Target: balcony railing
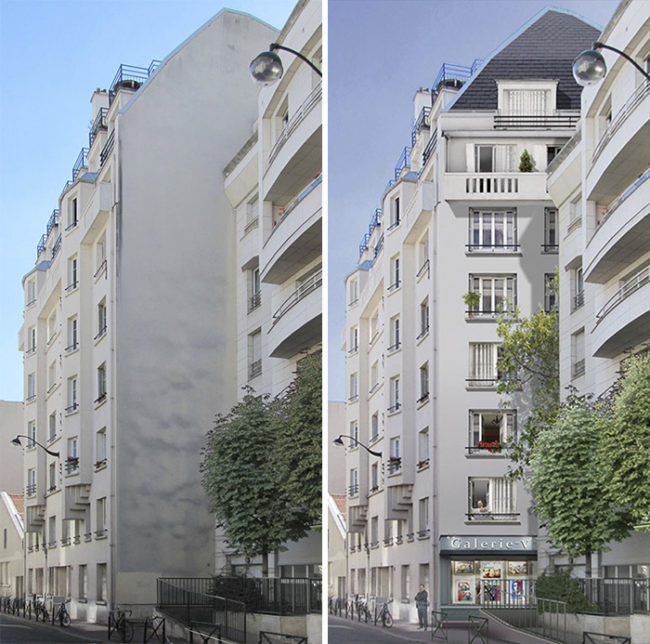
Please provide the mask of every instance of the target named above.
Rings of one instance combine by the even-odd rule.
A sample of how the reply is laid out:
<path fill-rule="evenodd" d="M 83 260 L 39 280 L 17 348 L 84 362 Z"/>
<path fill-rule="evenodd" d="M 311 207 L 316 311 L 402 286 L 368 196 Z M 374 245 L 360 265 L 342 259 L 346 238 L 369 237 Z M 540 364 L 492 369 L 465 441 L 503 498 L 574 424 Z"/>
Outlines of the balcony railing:
<path fill-rule="evenodd" d="M 387 408 L 387 410 L 389 413 L 393 413 L 399 411 L 400 407 L 401 409 L 401 404 L 398 402 L 395 403 Z"/>
<path fill-rule="evenodd" d="M 392 352 L 397 351 L 401 346 L 401 342 L 399 341 L 397 341 L 395 342 L 387 348 L 388 353 L 389 352 Z"/>
<path fill-rule="evenodd" d="M 112 151 L 114 146 L 115 130 L 113 130 L 109 136 L 105 144 L 100 153 L 100 167 L 103 167 L 106 161 L 109 157 Z"/>
<path fill-rule="evenodd" d="M 391 456 L 388 461 L 387 469 L 390 474 L 396 473 L 400 471 L 402 466 L 402 461 L 401 457 L 397 457 Z"/>
<path fill-rule="evenodd" d="M 425 165 L 433 153 L 437 145 L 438 141 L 438 135 L 437 130 L 434 130 L 423 152 L 423 166 Z"/>
<path fill-rule="evenodd" d="M 106 333 L 107 329 L 107 325 L 104 325 L 98 332 L 94 337 L 94 340 L 98 340 L 100 338 Z"/>
<path fill-rule="evenodd" d="M 75 181 L 79 174 L 82 168 L 88 168 L 88 148 L 83 147 L 81 150 L 73 166 L 72 171 L 72 180 Z"/>
<path fill-rule="evenodd" d="M 543 252 L 547 254 L 558 254 L 559 250 L 559 244 L 548 244 L 546 243 L 541 245 L 542 247 Z"/>
<path fill-rule="evenodd" d="M 460 88 L 466 81 L 470 79 L 475 70 L 474 65 L 470 67 L 447 63 L 443 63 L 433 83 L 432 89 L 432 93 L 435 98 L 443 87 Z M 476 59 L 475 64 L 479 61 Z"/>
<path fill-rule="evenodd" d="M 258 308 L 261 304 L 261 291 L 257 291 L 250 296 L 248 302 L 248 313 L 249 313 Z"/>
<path fill-rule="evenodd" d="M 67 457 L 65 464 L 66 473 L 70 474 L 70 473 L 78 471 L 79 467 L 79 457 Z"/>
<path fill-rule="evenodd" d="M 483 175 L 479 174 L 475 176 L 467 176 L 465 179 L 465 189 L 468 194 L 478 193 L 485 194 L 515 194 L 519 192 L 519 177 L 512 174 L 497 175 L 499 174 L 487 174 Z"/>
<path fill-rule="evenodd" d="M 50 216 L 47 223 L 46 232 L 46 237 L 48 236 L 53 228 L 58 226 L 59 214 L 59 210 L 55 209 Z"/>
<path fill-rule="evenodd" d="M 286 206 L 281 209 L 281 213 L 274 219 L 273 226 L 274 226 L 271 235 L 275 231 L 278 225 L 287 217 L 289 213 L 299 205 L 316 187 L 322 183 L 322 174 L 318 174 L 314 180 L 296 197 Z M 253 220 L 257 222 L 257 219 Z"/>
<path fill-rule="evenodd" d="M 79 406 L 77 402 L 74 402 L 65 408 L 66 414 L 70 414 L 74 412 L 78 409 Z"/>
<path fill-rule="evenodd" d="M 497 386 L 499 382 L 498 376 L 493 378 L 470 378 L 466 379 L 467 386 L 470 388 L 492 388 Z"/>
<path fill-rule="evenodd" d="M 646 266 L 621 286 L 599 311 L 596 316 L 596 326 L 613 310 L 621 303 L 631 295 L 650 281 L 650 267 Z"/>
<path fill-rule="evenodd" d="M 93 276 L 94 280 L 95 279 L 100 275 L 102 271 L 106 269 L 107 265 L 107 261 L 105 258 L 100 264 L 97 269 Z"/>
<path fill-rule="evenodd" d="M 488 510 L 483 511 L 474 510 L 474 511 L 465 513 L 468 521 L 483 521 L 487 520 L 504 521 L 510 521 L 517 520 L 521 513 L 515 512 L 492 512 Z"/>
<path fill-rule="evenodd" d="M 411 165 L 410 156 L 412 148 L 409 146 L 405 146 L 400 154 L 395 166 L 394 171 L 394 178 L 389 181 L 386 186 L 385 190 L 387 190 L 396 182 L 397 182 L 401 174 L 403 169 L 410 169 Z"/>
<path fill-rule="evenodd" d="M 100 130 L 107 130 L 108 126 L 107 116 L 108 112 L 108 108 L 100 108 L 95 119 L 92 124 L 90 129 L 89 136 L 89 148 L 91 148 Z"/>
<path fill-rule="evenodd" d="M 604 212 L 601 218 L 597 223 L 597 231 L 602 225 L 622 203 L 634 193 L 646 180 L 650 179 L 650 168 L 643 173 L 619 196 L 607 207 L 604 210 Z"/>
<path fill-rule="evenodd" d="M 426 326 L 421 329 L 420 333 L 416 336 L 416 340 L 419 340 L 426 336 L 429 332 L 430 328 L 428 324 Z"/>
<path fill-rule="evenodd" d="M 354 497 L 358 495 L 359 493 L 359 485 L 357 484 L 352 484 L 348 486 L 348 496 L 350 497 Z"/>
<path fill-rule="evenodd" d="M 489 251 L 494 252 L 519 252 L 520 244 L 466 244 L 467 252 L 485 252 Z"/>
<path fill-rule="evenodd" d="M 571 369 L 572 377 L 575 378 L 584 375 L 585 371 L 585 359 L 580 359 L 582 360 L 575 361 L 572 365 Z"/>
<path fill-rule="evenodd" d="M 424 106 L 421 111 L 412 129 L 411 138 L 411 145 L 414 146 L 418 135 L 422 129 L 430 129 L 430 117 L 429 119 L 431 108 L 428 106 Z"/>
<path fill-rule="evenodd" d="M 153 60 L 148 68 L 134 66 L 122 64 L 120 65 L 112 82 L 109 88 L 109 105 L 112 103 L 119 89 L 127 89 L 136 90 L 150 77 L 160 64 L 160 60 Z"/>
<path fill-rule="evenodd" d="M 573 296 L 572 305 L 572 312 L 573 312 L 580 308 L 584 305 L 584 289 Z"/>
<path fill-rule="evenodd" d="M 580 117 L 579 114 L 551 115 L 518 115 L 496 114 L 494 117 L 493 126 L 495 130 L 504 129 L 574 129 L 579 121 Z"/>
<path fill-rule="evenodd" d="M 262 360 L 260 359 L 255 361 L 254 361 L 249 364 L 248 373 L 248 379 L 250 380 L 262 374 Z"/>
<path fill-rule="evenodd" d="M 62 240 L 61 235 L 59 235 L 59 236 L 56 240 L 52 248 L 52 261 L 56 256 L 57 254 L 60 249 Z"/>
<path fill-rule="evenodd" d="M 420 277 L 424 272 L 429 270 L 430 263 L 429 259 L 426 259 L 416 274 L 416 279 Z"/>
<path fill-rule="evenodd" d="M 273 326 L 294 306 L 308 295 L 317 289 L 322 286 L 322 272 L 320 269 L 308 278 L 285 300 L 274 314 L 273 317 Z"/>
<path fill-rule="evenodd" d="M 37 485 L 35 484 L 28 484 L 26 487 L 26 495 L 29 496 L 34 496 L 36 493 L 37 489 Z"/>
<path fill-rule="evenodd" d="M 650 91 L 650 81 L 644 81 L 634 92 L 619 111 L 614 117 L 600 139 L 594 150 L 591 163 L 595 162 L 612 137 L 616 132 L 632 113 Z"/>

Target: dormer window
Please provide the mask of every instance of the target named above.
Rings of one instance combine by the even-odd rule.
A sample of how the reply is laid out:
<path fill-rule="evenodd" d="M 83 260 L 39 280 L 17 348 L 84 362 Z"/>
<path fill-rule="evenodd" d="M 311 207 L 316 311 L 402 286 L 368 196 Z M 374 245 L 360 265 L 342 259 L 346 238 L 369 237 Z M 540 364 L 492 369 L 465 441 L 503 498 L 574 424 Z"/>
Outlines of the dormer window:
<path fill-rule="evenodd" d="M 498 109 L 501 114 L 524 116 L 539 116 L 555 114 L 556 106 L 556 92 L 558 80 L 525 80 L 497 80 L 498 94 Z"/>

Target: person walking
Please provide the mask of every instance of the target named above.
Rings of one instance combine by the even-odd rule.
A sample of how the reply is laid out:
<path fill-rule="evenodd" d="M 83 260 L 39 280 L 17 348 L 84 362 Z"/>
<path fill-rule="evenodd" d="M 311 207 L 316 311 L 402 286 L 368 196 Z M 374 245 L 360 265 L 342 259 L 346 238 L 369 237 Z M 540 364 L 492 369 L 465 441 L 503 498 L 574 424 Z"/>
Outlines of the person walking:
<path fill-rule="evenodd" d="M 427 630 L 428 620 L 427 621 L 428 594 L 424 586 L 421 583 L 419 592 L 415 596 L 415 601 L 418 614 L 419 625 L 418 630 L 420 629 Z"/>

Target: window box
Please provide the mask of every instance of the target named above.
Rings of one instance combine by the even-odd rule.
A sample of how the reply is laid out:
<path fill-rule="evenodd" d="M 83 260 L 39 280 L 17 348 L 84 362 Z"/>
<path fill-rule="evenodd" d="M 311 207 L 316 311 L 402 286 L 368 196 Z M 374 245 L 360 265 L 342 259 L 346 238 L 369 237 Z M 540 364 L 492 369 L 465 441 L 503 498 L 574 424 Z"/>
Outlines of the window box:
<path fill-rule="evenodd" d="M 420 470 L 428 467 L 429 465 L 430 460 L 428 458 L 423 460 L 422 460 L 417 463 L 417 469 Z"/>

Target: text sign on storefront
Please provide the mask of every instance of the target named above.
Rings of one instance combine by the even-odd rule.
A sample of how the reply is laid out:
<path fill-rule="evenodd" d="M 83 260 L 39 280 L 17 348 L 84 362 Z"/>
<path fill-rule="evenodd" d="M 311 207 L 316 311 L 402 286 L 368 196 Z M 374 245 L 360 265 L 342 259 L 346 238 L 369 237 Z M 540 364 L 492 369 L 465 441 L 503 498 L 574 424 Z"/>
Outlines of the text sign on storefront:
<path fill-rule="evenodd" d="M 441 552 L 456 552 L 461 553 L 465 551 L 482 551 L 491 552 L 495 551 L 506 552 L 510 551 L 515 552 L 536 552 L 536 545 L 535 538 L 530 536 L 440 536 L 440 548 Z"/>

